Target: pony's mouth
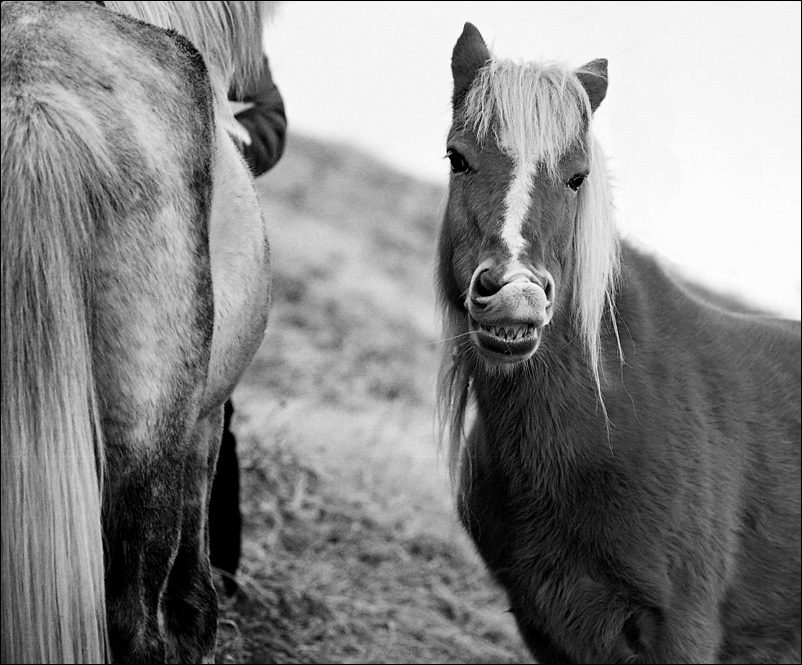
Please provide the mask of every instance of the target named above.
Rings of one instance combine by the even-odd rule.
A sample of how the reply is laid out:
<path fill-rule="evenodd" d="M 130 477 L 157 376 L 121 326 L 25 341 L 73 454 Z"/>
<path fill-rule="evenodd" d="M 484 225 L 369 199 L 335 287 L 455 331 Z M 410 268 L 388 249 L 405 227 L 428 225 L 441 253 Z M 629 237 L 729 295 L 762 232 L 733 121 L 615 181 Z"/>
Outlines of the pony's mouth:
<path fill-rule="evenodd" d="M 516 363 L 527 359 L 534 354 L 540 343 L 542 329 L 532 324 L 524 323 L 504 322 L 497 324 L 480 323 L 471 317 L 470 322 L 470 332 L 475 344 L 485 357 L 492 361 L 504 363 Z"/>

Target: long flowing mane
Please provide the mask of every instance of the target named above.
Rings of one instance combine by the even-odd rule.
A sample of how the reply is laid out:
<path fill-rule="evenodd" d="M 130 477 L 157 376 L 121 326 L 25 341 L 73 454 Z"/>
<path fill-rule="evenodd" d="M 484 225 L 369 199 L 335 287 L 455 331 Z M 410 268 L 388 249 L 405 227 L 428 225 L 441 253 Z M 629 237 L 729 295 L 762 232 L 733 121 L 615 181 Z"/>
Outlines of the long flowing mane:
<path fill-rule="evenodd" d="M 604 153 L 592 133 L 590 104 L 587 93 L 572 69 L 556 63 L 517 63 L 508 59 L 492 58 L 478 71 L 455 122 L 473 130 L 480 143 L 495 141 L 503 152 L 512 156 L 526 156 L 532 163 L 541 164 L 552 177 L 556 177 L 560 160 L 577 141 L 583 142 L 590 156 L 589 176 L 579 192 L 580 202 L 575 222 L 572 248 L 574 261 L 572 315 L 576 331 L 582 340 L 590 372 L 603 410 L 601 332 L 603 319 L 607 310 L 616 335 L 614 301 L 619 268 L 619 240 Z M 439 382 L 441 435 L 449 430 L 449 462 L 452 478 L 457 478 L 460 455 L 464 441 L 464 423 L 470 398 L 470 379 L 461 344 L 462 317 L 445 305 L 445 338 L 456 338 L 445 352 Z"/>

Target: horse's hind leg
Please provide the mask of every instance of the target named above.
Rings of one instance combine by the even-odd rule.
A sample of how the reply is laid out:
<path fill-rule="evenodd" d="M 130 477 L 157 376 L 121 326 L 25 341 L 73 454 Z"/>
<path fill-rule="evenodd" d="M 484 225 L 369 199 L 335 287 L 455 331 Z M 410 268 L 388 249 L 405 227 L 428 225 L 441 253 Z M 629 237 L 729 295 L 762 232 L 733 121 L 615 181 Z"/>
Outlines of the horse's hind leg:
<path fill-rule="evenodd" d="M 181 523 L 174 517 L 180 510 L 183 478 L 174 460 L 167 460 L 157 454 L 133 464 L 127 459 L 118 476 L 121 480 L 113 482 L 106 492 L 108 510 L 105 515 L 107 542 L 106 588 L 109 634 L 115 663 L 165 662 L 166 653 L 159 615 L 161 594 L 178 547 Z M 115 472 L 113 463 L 109 470 Z"/>
<path fill-rule="evenodd" d="M 205 488 L 208 483 L 209 456 L 217 454 L 201 450 L 193 436 L 184 431 L 187 415 L 173 415 L 161 415 L 171 426 L 155 438 L 155 445 L 145 450 L 126 448 L 126 454 L 118 457 L 115 446 L 109 452 L 109 481 L 106 491 L 107 574 L 106 583 L 110 638 L 115 663 L 198 662 L 213 651 L 217 625 L 217 602 L 206 552 L 205 534 L 197 528 L 205 528 Z M 208 418 L 201 423 L 205 442 L 211 436 L 219 438 L 219 418 Z M 169 639 L 177 633 L 179 637 L 179 649 Z"/>
<path fill-rule="evenodd" d="M 102 227 L 96 239 L 94 364 L 103 424 L 106 458 L 103 523 L 106 540 L 106 592 L 110 645 L 115 662 L 163 663 L 167 655 L 162 612 L 163 596 L 180 544 L 185 501 L 193 501 L 192 488 L 186 488 L 185 465 L 196 449 L 193 434 L 199 415 L 213 333 L 213 305 L 208 258 L 204 256 L 203 215 L 190 216 L 192 223 L 172 212 L 165 202 L 166 214 L 153 214 L 147 209 L 131 215 L 127 224 Z M 138 236 L 135 246 L 119 241 L 120 228 Z M 178 186 L 174 200 L 186 190 Z"/>
<path fill-rule="evenodd" d="M 188 457 L 184 470 L 185 498 L 180 541 L 177 554 L 169 577 L 164 599 L 165 622 L 168 638 L 168 657 L 171 662 L 191 663 L 212 662 L 217 635 L 218 601 L 213 582 L 208 543 L 208 504 L 222 429 L 222 407 L 199 422 L 194 434 L 192 454 Z"/>

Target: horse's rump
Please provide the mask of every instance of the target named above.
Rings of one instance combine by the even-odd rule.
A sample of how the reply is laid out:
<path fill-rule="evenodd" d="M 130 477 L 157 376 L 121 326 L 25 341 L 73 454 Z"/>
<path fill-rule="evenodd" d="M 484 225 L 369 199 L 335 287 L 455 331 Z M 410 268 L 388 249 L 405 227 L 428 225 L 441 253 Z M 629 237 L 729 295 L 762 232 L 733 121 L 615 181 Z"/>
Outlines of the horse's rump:
<path fill-rule="evenodd" d="M 215 131 L 213 149 L 213 192 L 209 232 L 215 307 L 215 330 L 207 389 L 203 402 L 203 414 L 221 405 L 233 389 L 259 345 L 265 328 L 270 300 L 270 258 L 264 222 L 249 171 L 235 143 L 242 130 L 234 118 L 227 93 L 248 88 L 258 81 L 263 64 L 262 27 L 275 10 L 275 2 L 232 0 L 190 3 L 168 0 L 149 2 L 134 0 L 109 0 L 103 3 L 108 9 L 178 33 L 190 39 L 206 63 L 212 91 Z"/>
<path fill-rule="evenodd" d="M 112 11 L 136 18 L 152 25 L 175 31 L 188 38 L 200 53 L 206 63 L 214 98 L 215 112 L 219 124 L 234 137 L 241 137 L 242 128 L 235 120 L 232 108 L 228 101 L 229 90 L 238 95 L 258 81 L 263 63 L 262 38 L 262 26 L 271 17 L 277 3 L 260 0 L 224 0 L 191 2 L 168 0 L 145 1 L 137 0 L 108 0 L 100 3 Z"/>
<path fill-rule="evenodd" d="M 214 317 L 208 235 L 214 152 L 213 102 L 205 67 L 198 53 L 184 38 L 108 12 L 88 3 L 2 3 L 2 312 L 3 660 L 8 662 L 80 660 L 97 663 L 105 657 L 106 619 L 104 607 L 101 502 L 112 559 L 118 512 L 134 509 L 109 503 L 129 470 L 142 475 L 165 464 L 183 466 L 189 442 L 187 430 L 198 418 L 211 349 Z"/>

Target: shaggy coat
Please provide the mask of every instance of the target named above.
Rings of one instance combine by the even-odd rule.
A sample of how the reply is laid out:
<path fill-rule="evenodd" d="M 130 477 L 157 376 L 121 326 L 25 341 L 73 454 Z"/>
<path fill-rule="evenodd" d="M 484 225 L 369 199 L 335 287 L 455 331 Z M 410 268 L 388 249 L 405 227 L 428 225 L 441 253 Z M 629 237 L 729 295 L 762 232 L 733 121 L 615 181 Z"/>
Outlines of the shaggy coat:
<path fill-rule="evenodd" d="M 439 243 L 438 281 L 449 348 L 442 365 L 439 390 L 461 520 L 495 579 L 505 588 L 523 639 L 540 663 L 611 663 L 800 662 L 800 323 L 732 313 L 701 302 L 670 278 L 653 258 L 616 238 L 603 158 L 591 134 L 592 115 L 607 92 L 607 61 L 594 61 L 576 72 L 556 66 L 493 59 L 475 27 L 467 24 L 453 51 L 453 122 L 447 144 L 453 172 Z"/>

